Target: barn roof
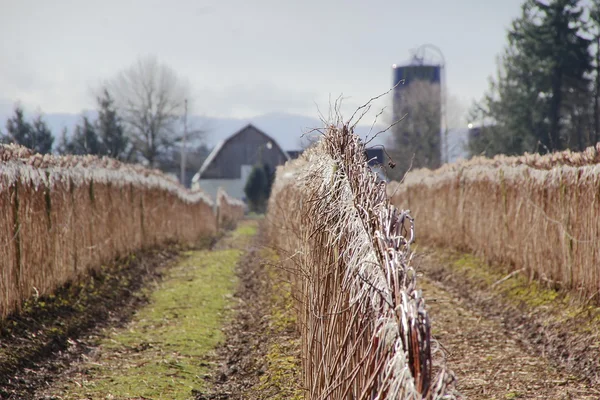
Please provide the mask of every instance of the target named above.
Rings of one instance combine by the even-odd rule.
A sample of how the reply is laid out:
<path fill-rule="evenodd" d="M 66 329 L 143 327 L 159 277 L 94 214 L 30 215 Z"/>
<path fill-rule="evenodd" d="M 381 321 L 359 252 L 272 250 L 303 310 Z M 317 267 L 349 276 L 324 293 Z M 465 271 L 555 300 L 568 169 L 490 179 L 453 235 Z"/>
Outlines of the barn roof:
<path fill-rule="evenodd" d="M 235 133 L 230 136 L 226 139 L 219 142 L 214 148 L 208 156 L 202 165 L 198 173 L 194 176 L 193 180 L 194 182 L 201 179 L 203 173 L 212 163 L 219 154 L 225 145 L 230 141 L 247 130 L 251 128 L 260 134 L 264 136 L 289 160 L 290 159 L 288 153 L 282 149 L 280 145 L 271 137 L 262 131 L 251 124 L 248 124 Z"/>

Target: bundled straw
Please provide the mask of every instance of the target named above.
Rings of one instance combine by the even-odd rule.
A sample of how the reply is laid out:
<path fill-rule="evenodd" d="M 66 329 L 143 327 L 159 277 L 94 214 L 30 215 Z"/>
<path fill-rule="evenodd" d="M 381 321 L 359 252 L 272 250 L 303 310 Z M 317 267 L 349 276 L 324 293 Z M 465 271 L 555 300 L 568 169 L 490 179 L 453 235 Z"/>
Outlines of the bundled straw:
<path fill-rule="evenodd" d="M 228 229 L 233 229 L 238 221 L 245 215 L 245 204 L 240 200 L 230 197 L 223 188 L 219 187 L 217 193 L 216 199 L 217 207 L 217 223 L 219 228 Z"/>
<path fill-rule="evenodd" d="M 174 241 L 190 243 L 201 237 L 214 234 L 216 229 L 216 216 L 212 208 L 212 203 L 204 193 L 187 191 L 175 181 L 154 170 L 149 170 L 137 165 L 127 165 L 112 159 L 89 156 L 73 156 L 59 157 L 35 154 L 23 147 L 0 144 L 0 317 L 17 309 L 22 302 L 33 294 L 47 294 L 68 281 L 79 277 L 115 258 L 139 249 Z M 233 219 L 240 215 L 237 210 L 234 215 L 226 218 Z"/>
<path fill-rule="evenodd" d="M 385 186 L 368 167 L 364 154 L 364 144 L 346 127 L 329 126 L 319 144 L 306 151 L 301 158 L 278 168 L 270 202 L 268 216 L 271 240 L 288 256 L 284 266 L 289 269 L 297 302 L 299 328 L 301 332 L 304 375 L 309 399 L 431 399 L 454 398 L 452 376 L 442 367 L 433 365 L 430 323 L 421 294 L 416 285 L 416 274 L 410 263 L 411 258 L 410 245 L 414 238 L 413 221 L 408 211 L 398 210 L 389 204 Z"/>
<path fill-rule="evenodd" d="M 447 166 L 435 171 L 424 169 L 410 172 L 402 184 L 389 184 L 388 189 L 395 206 L 410 208 L 418 219 L 420 236 L 428 241 L 477 253 L 492 261 L 497 261 L 517 269 L 525 269 L 531 278 L 537 278 L 554 287 L 577 289 L 587 296 L 593 296 L 600 291 L 600 223 L 598 216 L 600 200 L 600 144 L 581 153 L 563 152 L 542 156 L 529 154 L 519 157 L 497 157 L 493 159 L 479 158 Z"/>

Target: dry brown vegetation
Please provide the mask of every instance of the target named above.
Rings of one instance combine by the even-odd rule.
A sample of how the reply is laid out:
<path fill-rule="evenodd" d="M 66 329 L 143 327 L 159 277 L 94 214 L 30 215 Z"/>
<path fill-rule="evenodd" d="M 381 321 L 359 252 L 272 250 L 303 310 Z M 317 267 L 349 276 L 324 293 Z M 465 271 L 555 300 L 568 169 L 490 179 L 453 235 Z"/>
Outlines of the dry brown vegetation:
<path fill-rule="evenodd" d="M 231 197 L 220 187 L 217 192 L 216 203 L 217 201 L 217 227 L 222 228 L 229 229 L 235 226 L 237 222 L 244 216 L 245 210 L 245 206 L 243 202 L 237 199 Z"/>
<path fill-rule="evenodd" d="M 600 360 L 598 356 L 600 308 L 582 302 L 569 292 L 560 293 L 535 280 L 531 281 L 522 275 L 511 273 L 503 265 L 490 265 L 481 258 L 450 249 L 419 247 L 416 263 L 426 279 L 421 283 L 427 298 L 433 326 L 433 334 L 449 352 L 448 364 L 457 375 L 459 391 L 468 398 L 476 398 L 475 393 L 484 394 L 483 399 L 504 398 L 502 391 L 511 388 L 521 394 L 520 398 L 582 399 L 587 398 L 599 399 L 600 392 L 596 389 L 600 380 Z M 458 318 L 458 314 L 476 314 L 477 321 L 466 317 Z M 566 393 L 579 393 L 570 398 Z M 541 367 L 547 371 L 533 371 Z M 513 346 L 516 341 L 521 349 Z"/>
<path fill-rule="evenodd" d="M 204 193 L 187 191 L 176 182 L 159 172 L 134 165 L 127 165 L 111 159 L 88 156 L 74 156 L 58 157 L 35 154 L 25 148 L 11 145 L 0 146 L 0 316 L 4 317 L 17 309 L 23 301 L 33 295 L 38 296 L 51 293 L 55 289 L 71 280 L 75 280 L 119 256 L 141 249 L 164 244 L 171 241 L 190 243 L 202 237 L 214 234 L 217 227 L 216 215 L 211 202 Z M 233 201 L 220 200 L 227 205 L 220 218 L 233 219 L 239 218 L 241 206 Z"/>
<path fill-rule="evenodd" d="M 329 126 L 319 143 L 305 152 L 302 157 L 278 169 L 269 205 L 268 219 L 271 239 L 281 255 L 283 267 L 289 272 L 302 342 L 302 358 L 305 388 L 309 399 L 415 399 L 419 398 L 450 399 L 455 397 L 452 374 L 445 370 L 443 360 L 433 365 L 435 344 L 431 341 L 429 318 L 416 281 L 416 274 L 411 265 L 410 244 L 414 238 L 413 221 L 409 214 L 390 205 L 385 187 L 368 168 L 364 155 L 364 144 L 344 126 Z"/>
<path fill-rule="evenodd" d="M 390 184 L 387 189 L 395 206 L 408 208 L 419 221 L 419 237 L 434 243 L 475 252 L 489 260 L 512 266 L 530 277 L 539 279 L 554 288 L 574 289 L 586 296 L 593 297 L 600 291 L 600 221 L 598 214 L 600 203 L 600 147 L 592 147 L 581 153 L 563 152 L 544 156 L 527 154 L 520 157 L 497 157 L 493 159 L 478 158 L 468 161 L 446 166 L 434 171 L 424 169 L 410 172 L 402 184 Z"/>

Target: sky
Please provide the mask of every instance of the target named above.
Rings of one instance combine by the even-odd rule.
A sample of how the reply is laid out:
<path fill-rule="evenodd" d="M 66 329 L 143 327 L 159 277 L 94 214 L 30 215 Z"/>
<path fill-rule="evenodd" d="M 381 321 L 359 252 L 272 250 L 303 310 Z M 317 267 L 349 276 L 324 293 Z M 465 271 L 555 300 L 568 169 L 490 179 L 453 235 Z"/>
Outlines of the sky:
<path fill-rule="evenodd" d="M 273 112 L 285 112 L 310 116 L 328 113 L 329 99 L 344 95 L 344 116 L 371 98 L 387 91 L 392 85 L 392 64 L 410 61 L 411 51 L 426 43 L 433 44 L 442 50 L 445 59 L 448 93 L 465 107 L 482 96 L 488 85 L 488 77 L 496 72 L 496 56 L 502 52 L 511 20 L 519 15 L 521 0 L 420 0 L 416 1 L 400 0 L 170 0 L 0 0 L 0 114 L 8 114 L 17 100 L 30 112 L 57 113 L 76 113 L 95 107 L 93 92 L 102 82 L 135 62 L 138 57 L 153 55 L 171 67 L 190 84 L 192 112 L 198 115 L 245 118 Z M 367 117 L 371 119 L 387 100 L 381 100 Z"/>

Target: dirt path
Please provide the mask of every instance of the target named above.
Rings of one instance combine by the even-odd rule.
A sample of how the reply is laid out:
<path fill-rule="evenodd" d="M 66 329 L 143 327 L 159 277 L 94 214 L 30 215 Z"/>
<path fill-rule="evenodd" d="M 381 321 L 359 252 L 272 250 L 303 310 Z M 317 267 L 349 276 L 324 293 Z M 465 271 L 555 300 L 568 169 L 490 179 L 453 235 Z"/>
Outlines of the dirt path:
<path fill-rule="evenodd" d="M 54 400 L 107 399 L 167 399 L 172 400 L 247 399 L 302 400 L 299 347 L 289 283 L 277 265 L 278 256 L 257 237 L 259 220 L 243 221 L 237 230 L 221 240 L 210 250 L 187 252 L 178 263 L 167 270 L 163 279 L 150 290 L 148 303 L 137 310 L 131 321 L 123 326 L 109 327 L 88 340 L 89 346 L 84 355 L 48 387 L 38 391 L 32 398 Z"/>
<path fill-rule="evenodd" d="M 0 399 L 33 399 L 40 388 L 45 388 L 75 362 L 88 354 L 94 346 L 97 332 L 104 327 L 118 327 L 130 320 L 133 313 L 148 301 L 147 288 L 163 278 L 164 273 L 175 261 L 180 250 L 176 245 L 167 248 L 142 251 L 116 260 L 79 282 L 67 284 L 51 295 L 27 300 L 20 314 L 15 314 L 0 322 Z"/>
<path fill-rule="evenodd" d="M 533 355 L 513 338 L 506 334 L 501 324 L 465 307 L 459 299 L 453 298 L 451 294 L 433 282 L 423 279 L 420 282 L 427 302 L 432 321 L 434 335 L 448 353 L 447 363 L 457 376 L 458 382 L 458 390 L 469 399 L 598 399 L 599 393 L 588 388 L 583 384 L 549 366 L 548 360 Z"/>
<path fill-rule="evenodd" d="M 432 321 L 433 335 L 442 345 L 447 354 L 448 367 L 454 372 L 457 378 L 457 388 L 467 399 L 600 399 L 600 391 L 588 386 L 585 381 L 553 367 L 550 359 L 534 354 L 529 347 L 522 343 L 523 338 L 516 334 L 510 335 L 500 319 L 491 317 L 479 312 L 474 304 L 452 293 L 440 283 L 427 278 L 428 271 L 432 273 L 431 258 L 426 258 L 420 265 L 426 276 L 419 281 L 426 299 Z"/>
<path fill-rule="evenodd" d="M 215 400 L 219 399 L 238 400 L 299 400 L 303 399 L 303 392 L 301 388 L 300 339 L 296 326 L 290 285 L 283 271 L 277 265 L 278 255 L 259 238 L 249 250 L 238 269 L 239 283 L 235 296 L 237 303 L 235 310 L 235 316 L 225 327 L 226 341 L 218 348 L 215 360 L 218 366 L 209 378 L 213 386 L 209 392 L 197 394 L 196 400 Z"/>
<path fill-rule="evenodd" d="M 221 241 L 216 249 L 186 252 L 178 263 L 165 272 L 165 277 L 150 291 L 148 304 L 138 309 L 130 322 L 122 327 L 112 327 L 100 332 L 93 346 L 80 362 L 76 363 L 47 389 L 37 392 L 35 399 L 192 399 L 196 394 L 208 391 L 207 377 L 214 368 L 214 349 L 223 338 L 221 328 L 233 303 L 232 297 L 237 281 L 235 274 L 236 266 L 256 232 L 257 221 L 244 221 L 237 230 Z"/>

